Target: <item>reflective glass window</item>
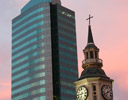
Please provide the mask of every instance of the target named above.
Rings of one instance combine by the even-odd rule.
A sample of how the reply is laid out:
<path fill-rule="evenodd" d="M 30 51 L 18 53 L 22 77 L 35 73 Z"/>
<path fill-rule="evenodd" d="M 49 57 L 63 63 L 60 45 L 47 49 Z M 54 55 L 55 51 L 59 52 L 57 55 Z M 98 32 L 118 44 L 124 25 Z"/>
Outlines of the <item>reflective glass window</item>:
<path fill-rule="evenodd" d="M 42 96 L 34 98 L 34 100 L 46 100 L 46 96 Z"/>
<path fill-rule="evenodd" d="M 60 77 L 63 77 L 67 79 L 76 80 L 76 77 L 73 77 L 69 75 L 62 73 L 61 72 Z"/>
<path fill-rule="evenodd" d="M 67 67 L 68 66 L 62 66 L 61 64 L 60 68 L 64 70 L 70 72 L 78 74 L 76 73 L 79 73 L 75 70 Z"/>
<path fill-rule="evenodd" d="M 77 92 L 73 91 L 63 88 L 61 88 L 61 92 L 66 93 L 64 94 L 76 95 L 76 93 Z"/>
<path fill-rule="evenodd" d="M 75 56 L 67 52 L 59 51 L 59 54 L 69 57 L 73 59 L 77 59 L 77 56 Z"/>
<path fill-rule="evenodd" d="M 45 68 L 41 67 L 43 66 L 35 66 L 37 67 L 31 68 L 30 69 L 23 71 L 25 72 L 20 72 L 20 73 L 12 77 L 12 80 L 14 80 L 24 76 L 34 71 L 40 70 Z"/>
<path fill-rule="evenodd" d="M 27 55 L 24 57 L 20 59 L 19 59 L 11 64 L 13 65 L 11 66 L 14 66 L 22 62 L 24 62 L 24 61 L 29 59 L 30 58 L 37 56 L 41 54 L 43 54 L 43 52 L 41 51 L 37 51 L 39 52 L 35 52 L 31 54 Z"/>
<path fill-rule="evenodd" d="M 12 24 L 13 28 L 15 26 L 24 20 L 33 15 L 39 12 L 43 11 L 43 8 L 39 8 L 29 13 L 25 16 L 20 19 Z"/>
<path fill-rule="evenodd" d="M 41 89 L 37 89 L 26 93 L 19 95 L 21 96 L 16 96 L 13 98 L 11 99 L 14 100 L 19 100 L 27 97 L 31 95 L 34 95 L 40 93 L 44 93 L 45 92 L 45 88 L 39 88 Z M 35 99 L 34 98 L 34 100 L 35 100 Z M 38 98 L 38 100 L 39 100 L 39 99 Z M 40 100 L 41 100 L 41 99 L 40 98 Z M 43 98 L 43 100 L 44 100 L 44 99 Z"/>
<path fill-rule="evenodd" d="M 75 61 L 73 62 L 72 60 L 72 62 L 66 59 L 60 58 L 60 62 L 61 61 L 68 64 L 75 66 L 77 65 L 77 62 Z"/>
<path fill-rule="evenodd" d="M 12 47 L 13 47 L 17 44 L 30 37 L 39 33 L 43 32 L 44 29 L 38 29 L 36 30 L 32 31 L 34 32 L 29 33 L 25 36 L 12 43 Z"/>
<path fill-rule="evenodd" d="M 58 25 L 67 29 L 73 32 L 75 32 L 75 29 L 69 27 L 60 23 L 58 23 Z"/>
<path fill-rule="evenodd" d="M 73 19 L 75 19 L 75 17 L 67 12 L 59 9 L 57 11 L 61 14 Z"/>
<path fill-rule="evenodd" d="M 59 47 L 61 47 L 65 49 L 69 50 L 73 52 L 77 52 L 75 51 L 77 50 L 69 46 L 59 43 Z"/>
<path fill-rule="evenodd" d="M 72 38 L 76 39 L 76 36 L 70 33 L 59 29 L 59 31 L 58 29 L 59 34 L 64 34 Z"/>
<path fill-rule="evenodd" d="M 35 42 L 39 40 L 44 39 L 44 35 L 43 35 L 41 36 L 39 37 L 41 38 L 36 37 L 30 40 L 29 40 L 21 45 L 18 46 L 12 50 L 12 54 L 13 53 L 21 49 L 26 46 Z"/>
<path fill-rule="evenodd" d="M 29 20 L 25 22 L 21 25 L 14 29 L 13 30 L 12 32 L 14 33 L 25 26 L 31 23 L 44 17 L 43 14 L 41 14 L 37 16 L 32 18 Z"/>
<path fill-rule="evenodd" d="M 75 45 L 77 44 L 73 41 L 67 39 L 63 37 L 59 37 L 59 40 L 66 42 L 73 45 Z"/>
<path fill-rule="evenodd" d="M 62 17 L 58 16 L 58 19 L 60 19 L 64 21 L 65 22 L 72 24 L 74 26 L 75 26 L 75 22 L 74 24 L 73 21 L 68 20 Z"/>
<path fill-rule="evenodd" d="M 31 47 L 24 50 L 12 56 L 12 59 L 14 59 L 22 55 L 35 49 L 39 47 L 43 47 L 44 45 L 43 41 L 42 43 L 36 44 L 32 46 Z"/>
<path fill-rule="evenodd" d="M 63 85 L 70 87 L 73 87 L 74 89 L 74 85 L 68 82 L 63 81 L 59 82 Z"/>
<path fill-rule="evenodd" d="M 36 63 L 44 61 L 46 59 L 43 57 L 36 59 L 26 63 L 21 65 L 21 67 L 20 65 L 18 70 L 25 68 L 33 64 L 37 64 Z"/>
<path fill-rule="evenodd" d="M 32 77 L 27 77 L 23 79 L 22 79 L 19 81 L 13 83 L 12 86 L 13 87 L 15 87 L 29 81 L 35 78 L 44 77 L 45 76 L 45 72 L 40 72 L 42 73 L 37 73 L 37 74 L 30 76 Z"/>
<path fill-rule="evenodd" d="M 12 41 L 13 40 L 25 33 L 33 29 L 34 28 L 35 28 L 39 26 L 44 25 L 44 22 L 42 21 L 31 25 L 22 31 L 17 34 L 16 34 L 12 37 Z"/>
<path fill-rule="evenodd" d="M 12 70 L 12 73 L 14 73 L 22 69 L 27 68 L 25 67 L 30 65 L 31 64 L 27 63 L 26 64 L 25 63 L 23 67 L 22 65 Z M 43 65 L 40 65 L 42 68 L 46 66 Z"/>

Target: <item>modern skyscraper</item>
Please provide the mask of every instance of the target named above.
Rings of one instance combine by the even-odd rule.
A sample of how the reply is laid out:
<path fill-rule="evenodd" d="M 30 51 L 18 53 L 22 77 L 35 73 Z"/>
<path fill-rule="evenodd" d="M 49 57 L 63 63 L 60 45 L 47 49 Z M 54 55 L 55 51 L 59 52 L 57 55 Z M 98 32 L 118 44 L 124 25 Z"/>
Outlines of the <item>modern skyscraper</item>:
<path fill-rule="evenodd" d="M 74 12 L 66 8 L 61 6 L 61 4 L 60 0 L 31 0 L 22 9 L 20 15 L 13 19 L 12 24 L 12 100 L 75 100 L 76 98 L 75 89 L 73 83 L 77 78 L 78 77 L 77 58 L 76 36 L 75 25 L 75 16 Z"/>

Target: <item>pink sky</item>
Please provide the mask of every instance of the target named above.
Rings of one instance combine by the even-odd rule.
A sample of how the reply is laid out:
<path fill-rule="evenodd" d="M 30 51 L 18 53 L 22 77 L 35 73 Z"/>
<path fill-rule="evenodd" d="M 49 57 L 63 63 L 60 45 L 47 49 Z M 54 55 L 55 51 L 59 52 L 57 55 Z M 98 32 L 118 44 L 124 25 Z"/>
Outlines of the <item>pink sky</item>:
<path fill-rule="evenodd" d="M 128 77 L 127 79 L 128 73 L 128 42 L 128 0 L 60 0 L 62 1 L 62 5 L 75 11 L 76 13 L 76 21 L 77 41 L 79 70 L 79 74 L 82 72 L 81 63 L 84 57 L 83 56 L 83 52 L 82 52 L 85 46 L 87 41 L 88 21 L 86 21 L 86 19 L 90 13 L 91 14 L 95 17 L 91 20 L 93 35 L 95 43 L 100 49 L 100 57 L 103 61 L 104 65 L 103 68 L 108 76 L 115 80 L 113 86 L 114 84 L 114 100 L 127 100 L 128 96 Z M 1 16 L 0 17 L 1 27 L 0 48 L 1 48 L 0 57 L 0 100 L 11 100 L 11 88 L 10 90 L 11 84 L 11 41 L 11 19 L 20 14 L 20 10 L 23 6 L 23 5 L 29 1 L 30 0 L 13 0 L 9 1 L 5 0 L 2 0 L 1 6 L 0 4 L 1 9 L 5 10 Z"/>

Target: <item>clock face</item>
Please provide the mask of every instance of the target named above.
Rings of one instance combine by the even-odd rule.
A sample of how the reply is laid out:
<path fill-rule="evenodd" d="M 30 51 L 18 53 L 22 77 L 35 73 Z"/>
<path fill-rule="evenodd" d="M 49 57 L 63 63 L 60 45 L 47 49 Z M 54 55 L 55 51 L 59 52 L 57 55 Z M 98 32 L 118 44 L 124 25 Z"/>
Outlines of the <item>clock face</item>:
<path fill-rule="evenodd" d="M 112 88 L 108 85 L 103 85 L 101 91 L 102 91 L 102 95 L 105 100 L 111 100 L 113 96 Z"/>
<path fill-rule="evenodd" d="M 86 100 L 88 96 L 88 89 L 84 86 L 82 86 L 78 88 L 77 93 L 77 100 Z"/>

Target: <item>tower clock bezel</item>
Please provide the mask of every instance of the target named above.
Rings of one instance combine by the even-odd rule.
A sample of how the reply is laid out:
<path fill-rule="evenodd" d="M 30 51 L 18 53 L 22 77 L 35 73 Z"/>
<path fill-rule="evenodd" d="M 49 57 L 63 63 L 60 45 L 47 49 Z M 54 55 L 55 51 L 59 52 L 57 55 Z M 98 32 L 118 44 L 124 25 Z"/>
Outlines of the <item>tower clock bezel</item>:
<path fill-rule="evenodd" d="M 113 94 L 112 87 L 108 85 L 103 85 L 101 89 L 101 93 L 103 98 L 106 100 L 112 100 L 113 96 Z M 106 98 L 105 94 L 103 93 L 104 91 L 102 90 L 106 87 L 109 87 L 112 94 L 111 98 L 110 99 Z M 107 93 L 108 93 L 108 92 L 107 91 Z"/>
<path fill-rule="evenodd" d="M 86 100 L 88 97 L 89 94 L 88 94 L 88 88 L 85 85 L 80 86 L 77 90 L 77 93 L 78 93 L 78 91 L 80 88 L 84 87 L 86 90 L 87 91 L 87 94 L 86 96 L 85 99 L 82 99 L 82 100 Z M 78 98 L 76 100 L 81 100 L 81 99 L 78 99 Z M 78 95 L 78 94 L 77 95 Z"/>

